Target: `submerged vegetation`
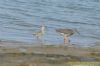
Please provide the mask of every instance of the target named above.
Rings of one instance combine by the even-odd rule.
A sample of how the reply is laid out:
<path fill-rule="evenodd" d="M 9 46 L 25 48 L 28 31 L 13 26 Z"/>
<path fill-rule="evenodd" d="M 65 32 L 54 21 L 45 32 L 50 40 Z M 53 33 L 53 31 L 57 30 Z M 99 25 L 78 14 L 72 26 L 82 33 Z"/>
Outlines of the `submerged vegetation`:
<path fill-rule="evenodd" d="M 90 55 L 90 56 L 95 57 L 100 57 L 100 53 L 91 52 Z"/>
<path fill-rule="evenodd" d="M 100 46 L 100 43 L 96 43 L 95 47 L 96 46 Z"/>
<path fill-rule="evenodd" d="M 0 60 L 0 66 L 66 66 L 66 63 L 71 62 L 76 62 L 91 61 L 100 61 L 100 50 L 97 50 L 100 48 L 90 47 L 86 48 L 82 47 L 70 47 L 62 45 L 49 45 L 48 43 L 48 45 L 32 46 L 34 45 L 28 46 L 23 46 L 15 47 L 1 46 L 0 49 L 0 59 L 4 59 L 2 60 Z M 6 64 L 8 65 L 5 65 Z"/>

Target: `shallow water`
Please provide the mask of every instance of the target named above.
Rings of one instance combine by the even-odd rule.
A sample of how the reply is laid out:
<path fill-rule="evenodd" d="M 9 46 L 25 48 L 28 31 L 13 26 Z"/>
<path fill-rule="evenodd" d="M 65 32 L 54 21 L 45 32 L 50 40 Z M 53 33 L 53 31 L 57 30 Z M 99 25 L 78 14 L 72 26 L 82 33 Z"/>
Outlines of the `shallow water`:
<path fill-rule="evenodd" d="M 77 28 L 80 33 L 80 35 L 78 34 L 77 33 L 72 36 L 71 35 L 70 41 L 71 39 L 71 43 L 83 45 L 90 45 L 96 42 L 100 42 L 100 0 L 0 0 L 0 39 L 13 40 L 28 42 L 34 42 L 36 41 L 35 37 L 32 36 L 32 33 L 38 30 L 41 23 L 41 22 L 45 22 L 45 24 L 47 28 L 46 33 L 44 37 L 45 42 L 59 44 L 63 42 L 63 38 L 55 32 L 55 29 L 58 28 Z"/>

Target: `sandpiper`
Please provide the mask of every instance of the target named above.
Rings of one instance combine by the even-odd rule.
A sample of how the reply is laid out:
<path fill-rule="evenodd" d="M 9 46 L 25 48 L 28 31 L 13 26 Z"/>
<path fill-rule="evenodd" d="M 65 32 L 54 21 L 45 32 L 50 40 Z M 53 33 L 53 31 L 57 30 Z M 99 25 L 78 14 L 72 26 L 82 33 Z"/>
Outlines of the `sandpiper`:
<path fill-rule="evenodd" d="M 64 44 L 70 44 L 70 42 L 69 37 L 75 33 L 76 32 L 78 31 L 75 29 L 68 29 L 64 28 L 66 29 L 61 28 L 60 29 L 56 29 L 56 33 L 57 32 L 64 37 Z"/>
<path fill-rule="evenodd" d="M 43 22 L 42 23 L 40 27 L 40 30 L 36 32 L 33 33 L 34 36 L 36 36 L 37 40 L 42 40 L 42 38 L 45 33 L 45 26 Z"/>

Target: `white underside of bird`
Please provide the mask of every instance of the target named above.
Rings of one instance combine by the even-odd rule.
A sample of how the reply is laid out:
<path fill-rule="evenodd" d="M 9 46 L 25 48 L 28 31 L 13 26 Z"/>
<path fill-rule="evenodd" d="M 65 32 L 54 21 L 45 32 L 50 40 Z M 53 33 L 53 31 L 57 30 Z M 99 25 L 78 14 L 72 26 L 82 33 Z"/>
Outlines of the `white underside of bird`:
<path fill-rule="evenodd" d="M 34 33 L 32 34 L 38 38 L 41 38 L 41 35 L 42 37 L 44 33 L 43 33 L 40 31 Z"/>
<path fill-rule="evenodd" d="M 66 37 L 64 36 L 68 37 L 69 35 L 70 34 L 59 33 L 61 36 Z"/>
<path fill-rule="evenodd" d="M 42 38 L 42 37 L 45 33 L 45 28 L 44 23 L 40 28 L 40 30 L 36 32 L 35 32 L 32 34 L 38 38 Z"/>

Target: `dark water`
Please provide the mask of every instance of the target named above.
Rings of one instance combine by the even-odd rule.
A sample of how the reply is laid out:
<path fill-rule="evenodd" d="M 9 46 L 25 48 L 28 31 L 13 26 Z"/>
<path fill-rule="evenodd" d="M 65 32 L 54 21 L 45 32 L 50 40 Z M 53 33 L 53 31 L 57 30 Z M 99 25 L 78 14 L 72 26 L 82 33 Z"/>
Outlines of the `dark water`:
<path fill-rule="evenodd" d="M 37 31 L 35 30 L 39 29 L 39 24 L 40 26 L 41 22 L 45 22 L 46 28 L 47 26 L 47 31 L 45 37 L 44 35 L 45 42 L 52 43 L 56 43 L 54 44 L 60 43 L 64 42 L 63 41 L 62 37 L 58 35 L 55 31 L 56 28 L 77 28 L 81 35 L 75 34 L 70 38 L 72 44 L 73 43 L 78 44 L 82 44 L 86 45 L 91 44 L 96 42 L 100 42 L 100 0 L 0 0 L 0 39 L 4 39 L 15 40 L 29 42 L 34 42 L 36 41 L 34 37 L 32 36 L 32 32 Z"/>

